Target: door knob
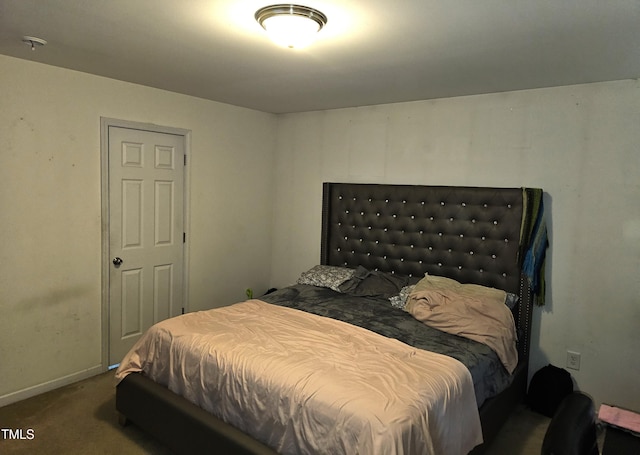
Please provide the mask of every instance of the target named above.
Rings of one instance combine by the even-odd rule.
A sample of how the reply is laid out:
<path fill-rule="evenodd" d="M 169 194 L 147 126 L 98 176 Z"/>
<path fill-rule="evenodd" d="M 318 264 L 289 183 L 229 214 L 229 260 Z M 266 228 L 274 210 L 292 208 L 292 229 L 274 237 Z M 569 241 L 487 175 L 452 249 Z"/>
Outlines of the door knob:
<path fill-rule="evenodd" d="M 123 260 L 119 257 L 117 257 L 112 260 L 114 261 L 112 261 L 115 266 L 120 266 L 123 262 Z"/>

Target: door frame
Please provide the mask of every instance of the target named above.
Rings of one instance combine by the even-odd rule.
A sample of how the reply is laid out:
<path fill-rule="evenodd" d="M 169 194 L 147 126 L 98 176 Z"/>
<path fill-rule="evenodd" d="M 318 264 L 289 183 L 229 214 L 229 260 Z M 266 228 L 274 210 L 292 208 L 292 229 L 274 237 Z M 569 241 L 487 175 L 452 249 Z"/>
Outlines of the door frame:
<path fill-rule="evenodd" d="M 190 196 L 190 161 L 191 131 L 184 129 L 104 117 L 100 118 L 101 185 L 101 259 L 102 299 L 101 326 L 101 357 L 102 371 L 107 371 L 109 366 L 109 332 L 110 314 L 109 310 L 110 300 L 109 287 L 111 259 L 109 254 L 110 248 L 109 191 L 109 127 L 118 127 L 160 133 L 171 134 L 183 137 L 186 163 L 183 169 L 184 175 L 183 186 L 183 228 L 186 235 L 186 239 L 190 239 L 190 210 L 189 206 Z M 188 288 L 188 277 L 189 255 L 188 241 L 183 242 L 183 305 L 185 313 L 189 311 Z"/>

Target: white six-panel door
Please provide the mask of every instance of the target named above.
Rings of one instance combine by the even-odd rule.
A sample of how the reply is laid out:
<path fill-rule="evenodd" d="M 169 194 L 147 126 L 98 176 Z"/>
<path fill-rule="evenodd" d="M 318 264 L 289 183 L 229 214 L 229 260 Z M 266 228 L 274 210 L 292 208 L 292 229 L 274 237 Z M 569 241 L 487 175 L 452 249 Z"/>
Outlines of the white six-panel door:
<path fill-rule="evenodd" d="M 108 126 L 109 189 L 109 365 L 118 363 L 147 328 L 155 323 L 181 313 L 183 306 L 183 266 L 184 258 L 183 229 L 184 155 L 184 136 L 128 128 Z"/>

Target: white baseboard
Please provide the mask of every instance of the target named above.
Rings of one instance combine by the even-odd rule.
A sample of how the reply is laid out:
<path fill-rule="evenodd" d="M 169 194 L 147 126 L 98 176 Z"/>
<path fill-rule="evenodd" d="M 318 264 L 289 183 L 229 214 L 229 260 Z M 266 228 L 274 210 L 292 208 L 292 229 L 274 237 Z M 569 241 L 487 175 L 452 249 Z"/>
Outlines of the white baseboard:
<path fill-rule="evenodd" d="M 85 370 L 84 370 L 56 379 L 8 394 L 0 396 L 0 407 L 8 405 L 37 395 L 65 386 L 88 378 L 102 373 L 103 369 L 102 365 L 98 365 Z"/>

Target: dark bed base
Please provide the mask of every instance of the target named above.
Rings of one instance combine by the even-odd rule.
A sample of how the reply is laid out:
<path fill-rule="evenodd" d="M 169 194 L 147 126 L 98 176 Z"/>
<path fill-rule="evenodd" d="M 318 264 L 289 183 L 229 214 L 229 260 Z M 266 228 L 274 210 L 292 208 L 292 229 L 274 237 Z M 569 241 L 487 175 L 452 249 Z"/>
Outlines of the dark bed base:
<path fill-rule="evenodd" d="M 177 454 L 202 454 L 277 455 L 277 453 L 234 427 L 217 418 L 183 398 L 140 374 L 131 374 L 118 384 L 116 391 L 116 408 L 120 415 L 120 424 L 125 425 L 132 422 L 156 438 Z"/>
<path fill-rule="evenodd" d="M 421 276 L 425 273 L 447 276 L 459 281 L 500 288 L 520 295 L 517 315 L 519 363 L 511 386 L 482 405 L 480 415 L 485 443 L 472 451 L 473 455 L 481 454 L 496 435 L 508 417 L 524 398 L 527 384 L 532 306 L 531 291 L 521 272 L 520 260 L 522 253 L 520 238 L 521 228 L 527 229 L 533 214 L 524 213 L 523 190 L 519 188 L 432 187 L 426 186 L 324 183 L 323 190 L 321 264 L 354 267 L 358 265 L 404 275 Z M 177 453 L 274 454 L 273 450 L 140 374 L 130 374 L 116 386 L 116 407 L 123 423 L 131 421 L 161 441 Z"/>
<path fill-rule="evenodd" d="M 174 393 L 140 374 L 131 374 L 118 384 L 116 396 L 116 408 L 120 415 L 120 424 L 133 423 L 156 438 L 177 454 L 194 455 L 200 454 L 277 455 L 275 451 Z M 519 366 L 512 386 L 498 395 L 486 401 L 480 410 L 480 415 L 485 443 L 475 448 L 470 454 L 477 455 L 484 453 L 486 447 L 495 437 L 499 430 L 516 406 L 523 401 L 526 388 L 527 376 L 525 366 Z"/>

